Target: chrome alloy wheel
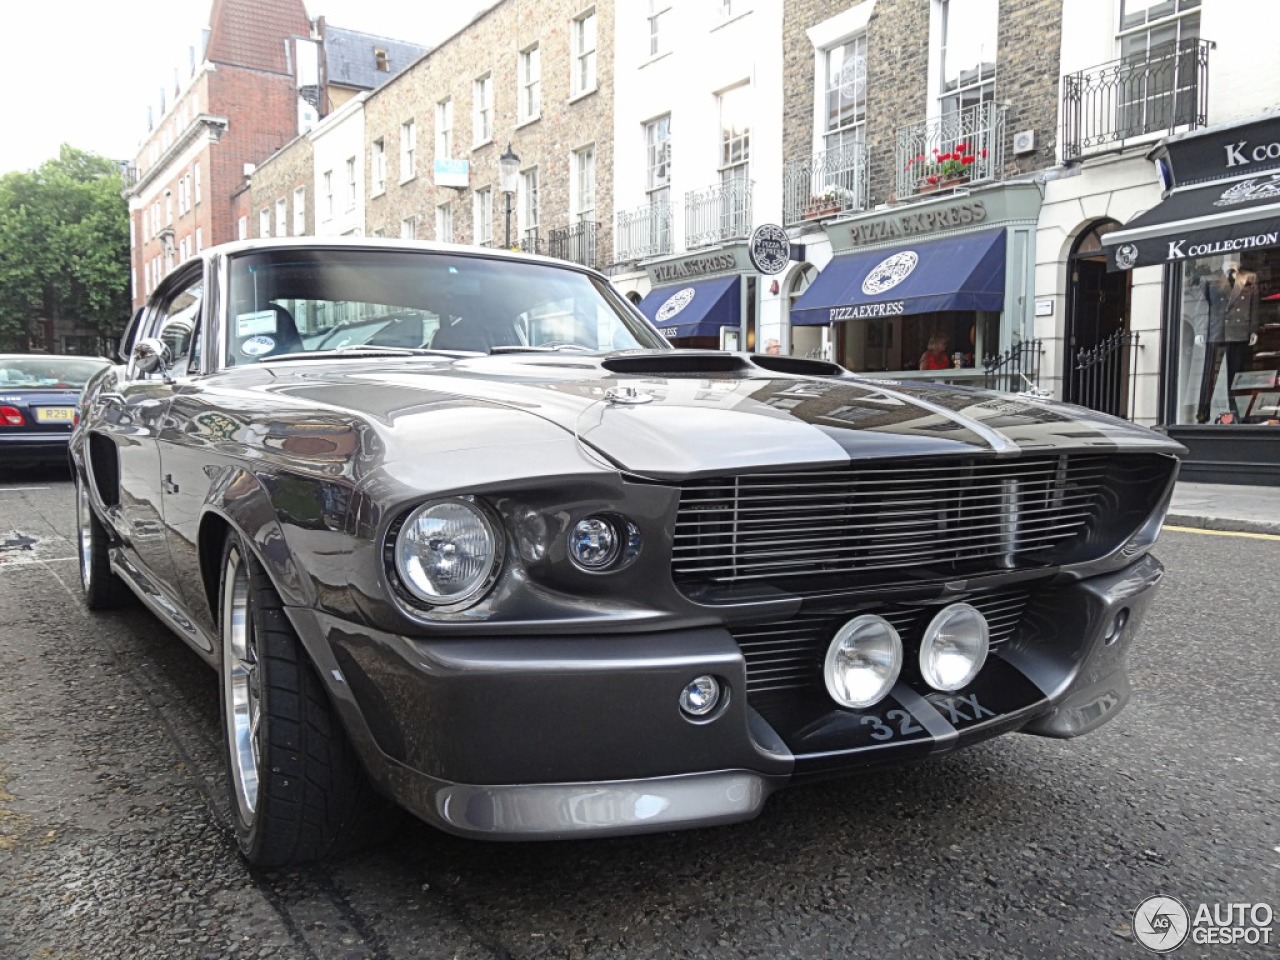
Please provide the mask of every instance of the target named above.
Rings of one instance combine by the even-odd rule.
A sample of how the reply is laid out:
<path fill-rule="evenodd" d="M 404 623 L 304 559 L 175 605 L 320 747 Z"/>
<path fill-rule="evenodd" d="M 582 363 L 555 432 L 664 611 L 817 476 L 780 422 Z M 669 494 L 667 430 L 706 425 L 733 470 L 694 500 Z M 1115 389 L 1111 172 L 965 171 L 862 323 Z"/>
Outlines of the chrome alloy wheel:
<path fill-rule="evenodd" d="M 226 732 L 236 797 L 241 819 L 247 826 L 253 824 L 257 803 L 261 764 L 260 727 L 261 711 L 257 641 L 250 612 L 250 585 L 244 557 L 237 548 L 228 552 L 223 574 L 221 623 L 222 643 L 222 678 Z"/>
<path fill-rule="evenodd" d="M 77 518 L 80 571 L 83 589 L 88 592 L 92 586 L 93 570 L 93 517 L 88 488 L 82 477 L 77 477 Z"/>

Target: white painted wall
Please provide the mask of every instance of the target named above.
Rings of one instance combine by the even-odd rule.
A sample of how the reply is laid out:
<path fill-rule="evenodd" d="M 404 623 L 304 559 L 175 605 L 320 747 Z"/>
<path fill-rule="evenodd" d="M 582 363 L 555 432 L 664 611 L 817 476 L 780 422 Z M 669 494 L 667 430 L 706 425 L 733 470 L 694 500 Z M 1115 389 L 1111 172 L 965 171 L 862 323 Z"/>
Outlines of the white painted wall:
<path fill-rule="evenodd" d="M 308 135 L 313 144 L 314 198 L 314 214 L 315 232 L 317 236 L 363 235 L 365 231 L 365 129 L 363 109 L 367 94 L 360 94 L 328 117 Z M 354 204 L 348 203 L 347 160 L 355 158 L 356 186 Z M 334 208 L 331 215 L 326 208 L 324 172 L 331 172 L 333 179 Z"/>

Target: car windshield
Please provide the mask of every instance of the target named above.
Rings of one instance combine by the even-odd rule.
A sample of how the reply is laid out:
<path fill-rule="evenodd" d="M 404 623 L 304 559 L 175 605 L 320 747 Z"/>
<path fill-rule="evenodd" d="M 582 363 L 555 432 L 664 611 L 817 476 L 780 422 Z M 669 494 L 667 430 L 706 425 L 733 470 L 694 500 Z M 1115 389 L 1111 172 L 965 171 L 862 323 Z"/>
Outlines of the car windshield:
<path fill-rule="evenodd" d="M 108 360 L 78 357 L 32 355 L 28 356 L 0 356 L 0 388 L 15 388 L 80 389 L 95 374 L 109 364 Z"/>
<path fill-rule="evenodd" d="M 573 349 L 600 351 L 641 348 L 666 349 L 669 343 L 624 303 L 602 278 L 553 265 L 433 251 L 300 249 L 248 253 L 233 258 L 230 269 L 227 365 L 238 365 L 291 354 L 357 349 L 464 351 L 486 353 L 510 350 Z"/>

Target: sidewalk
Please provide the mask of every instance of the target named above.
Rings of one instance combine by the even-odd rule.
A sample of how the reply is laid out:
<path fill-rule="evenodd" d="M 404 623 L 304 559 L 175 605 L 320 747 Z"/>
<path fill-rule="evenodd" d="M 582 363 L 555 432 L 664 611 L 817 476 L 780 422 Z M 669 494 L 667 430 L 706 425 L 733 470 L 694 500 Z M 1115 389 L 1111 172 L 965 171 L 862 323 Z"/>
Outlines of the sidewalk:
<path fill-rule="evenodd" d="M 1274 487 L 1178 482 L 1166 523 L 1175 526 L 1185 526 L 1209 529 L 1274 534 L 1280 535 L 1280 487 Z"/>

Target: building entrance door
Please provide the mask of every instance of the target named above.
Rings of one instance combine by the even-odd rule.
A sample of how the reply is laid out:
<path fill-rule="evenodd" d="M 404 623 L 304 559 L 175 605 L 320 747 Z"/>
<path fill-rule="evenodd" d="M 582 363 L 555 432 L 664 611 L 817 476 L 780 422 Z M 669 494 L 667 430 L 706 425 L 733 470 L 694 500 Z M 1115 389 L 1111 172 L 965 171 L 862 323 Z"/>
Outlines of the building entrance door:
<path fill-rule="evenodd" d="M 1132 396 L 1130 386 L 1132 350 L 1138 338 L 1129 331 L 1130 272 L 1126 271 L 1108 273 L 1100 241 L 1102 236 L 1121 226 L 1115 221 L 1097 223 L 1079 238 L 1068 261 L 1069 281 L 1063 383 L 1064 400 L 1117 416 L 1132 418 Z"/>

